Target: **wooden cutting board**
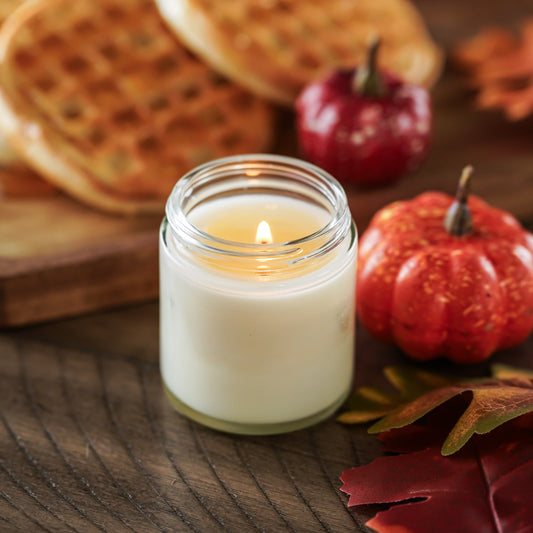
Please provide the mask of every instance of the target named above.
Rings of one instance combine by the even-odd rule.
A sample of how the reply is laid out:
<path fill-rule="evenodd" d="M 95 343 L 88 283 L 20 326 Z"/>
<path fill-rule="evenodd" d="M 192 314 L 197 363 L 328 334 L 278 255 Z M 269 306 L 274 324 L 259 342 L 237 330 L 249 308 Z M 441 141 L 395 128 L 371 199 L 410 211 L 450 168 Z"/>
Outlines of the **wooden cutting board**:
<path fill-rule="evenodd" d="M 162 217 L 124 218 L 96 212 L 58 193 L 38 199 L 9 198 L 0 199 L 0 327 L 26 324 L 154 298 L 158 295 L 158 230 Z M 433 148 L 428 159 L 420 169 L 391 186 L 373 190 L 359 190 L 347 185 L 346 189 L 353 216 L 361 233 L 377 209 L 395 200 L 410 198 L 428 189 L 440 190 L 453 194 L 462 167 L 470 162 L 475 168 L 473 190 L 490 203 L 510 212 L 527 224 L 533 223 L 533 124 L 531 120 L 509 125 L 499 112 L 488 113 L 474 110 L 471 105 L 471 94 L 466 91 L 460 78 L 452 72 L 447 72 L 435 89 L 433 95 L 435 116 Z M 280 117 L 278 142 L 274 152 L 290 155 L 298 154 L 293 128 L 294 118 L 289 112 Z"/>
<path fill-rule="evenodd" d="M 106 215 L 85 207 L 58 193 L 40 198 L 5 198 L 0 201 L 0 326 L 13 326 L 50 319 L 155 297 L 158 290 L 157 259 L 157 235 L 161 217 L 125 218 Z"/>

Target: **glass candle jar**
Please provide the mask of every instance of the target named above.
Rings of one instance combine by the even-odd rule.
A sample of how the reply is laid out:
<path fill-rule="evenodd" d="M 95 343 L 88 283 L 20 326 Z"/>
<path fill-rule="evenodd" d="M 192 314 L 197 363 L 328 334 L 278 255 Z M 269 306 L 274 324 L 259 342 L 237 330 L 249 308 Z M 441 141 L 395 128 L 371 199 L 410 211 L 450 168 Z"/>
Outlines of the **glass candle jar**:
<path fill-rule="evenodd" d="M 179 180 L 168 200 L 160 234 L 160 366 L 166 392 L 175 408 L 183 414 L 205 425 L 224 431 L 247 434 L 281 433 L 311 425 L 329 416 L 344 402 L 351 388 L 354 360 L 354 332 L 357 235 L 344 191 L 337 181 L 317 167 L 296 159 L 273 155 L 256 154 L 219 159 L 196 168 Z"/>

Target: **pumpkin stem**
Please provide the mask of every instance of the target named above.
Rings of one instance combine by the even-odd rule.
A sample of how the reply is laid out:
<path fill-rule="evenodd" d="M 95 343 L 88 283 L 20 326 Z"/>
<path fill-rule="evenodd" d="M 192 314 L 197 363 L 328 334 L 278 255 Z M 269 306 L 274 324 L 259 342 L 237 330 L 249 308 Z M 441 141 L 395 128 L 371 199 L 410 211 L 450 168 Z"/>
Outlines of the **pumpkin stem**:
<path fill-rule="evenodd" d="M 377 55 L 381 42 L 380 38 L 376 36 L 371 41 L 369 46 L 365 64 L 357 68 L 352 82 L 354 90 L 361 95 L 367 97 L 379 97 L 384 95 L 384 88 L 382 80 L 377 67 Z"/>
<path fill-rule="evenodd" d="M 444 220 L 444 227 L 451 235 L 459 237 L 469 234 L 473 231 L 471 212 L 467 205 L 468 195 L 470 191 L 470 181 L 473 170 L 473 166 L 469 165 L 463 169 L 458 186 L 455 200 L 448 210 Z"/>

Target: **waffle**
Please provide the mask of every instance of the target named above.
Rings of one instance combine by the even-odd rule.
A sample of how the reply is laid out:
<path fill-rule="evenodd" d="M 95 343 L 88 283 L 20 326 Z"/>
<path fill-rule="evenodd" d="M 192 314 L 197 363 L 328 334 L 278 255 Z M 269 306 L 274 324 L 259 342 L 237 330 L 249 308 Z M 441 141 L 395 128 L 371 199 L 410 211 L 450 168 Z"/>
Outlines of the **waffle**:
<path fill-rule="evenodd" d="M 14 162 L 18 160 L 18 158 L 15 153 L 8 144 L 4 138 L 0 135 L 0 165 L 4 168 L 10 166 Z M 9 15 L 18 7 L 22 4 L 24 0 L 0 0 L 0 28 Z"/>
<path fill-rule="evenodd" d="M 24 0 L 2 0 L 0 3 L 0 24 L 2 24 L 12 12 L 24 2 Z"/>
<path fill-rule="evenodd" d="M 436 81 L 442 66 L 442 53 L 430 38 L 420 15 L 407 0 L 257 0 L 156 0 L 163 16 L 174 30 L 191 48 L 223 73 L 257 93 L 280 103 L 291 105 L 303 86 L 335 67 L 352 67 L 363 62 L 370 39 L 379 35 L 382 40 L 380 55 L 381 67 L 397 74 L 407 81 L 428 86 Z"/>
<path fill-rule="evenodd" d="M 161 212 L 165 200 L 178 178 L 195 166 L 213 158 L 239 153 L 265 151 L 271 138 L 273 113 L 269 104 L 219 75 L 185 48 L 167 28 L 152 0 L 33 0 L 21 8 L 5 23 L 0 35 L 0 125 L 17 152 L 52 183 L 86 204 L 111 212 L 127 214 Z"/>
<path fill-rule="evenodd" d="M 52 186 L 44 181 L 25 164 L 13 150 L 4 137 L 0 133 L 0 198 L 17 196 L 32 197 L 52 194 L 55 190 Z M 0 0 L 0 28 L 11 13 L 22 4 L 26 0 Z"/>

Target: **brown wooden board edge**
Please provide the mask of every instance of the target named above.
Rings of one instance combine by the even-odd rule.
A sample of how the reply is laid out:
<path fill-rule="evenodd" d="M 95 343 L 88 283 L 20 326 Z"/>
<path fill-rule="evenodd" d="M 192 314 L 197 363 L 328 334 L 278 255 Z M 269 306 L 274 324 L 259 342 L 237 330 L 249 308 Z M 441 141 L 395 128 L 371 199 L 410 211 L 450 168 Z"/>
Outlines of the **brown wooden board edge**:
<path fill-rule="evenodd" d="M 158 232 L 151 230 L 139 234 L 123 237 L 119 241 L 71 252 L 47 256 L 16 259 L 0 258 L 0 327 L 11 327 L 55 319 L 115 306 L 148 300 L 157 297 L 159 288 L 158 273 Z"/>

